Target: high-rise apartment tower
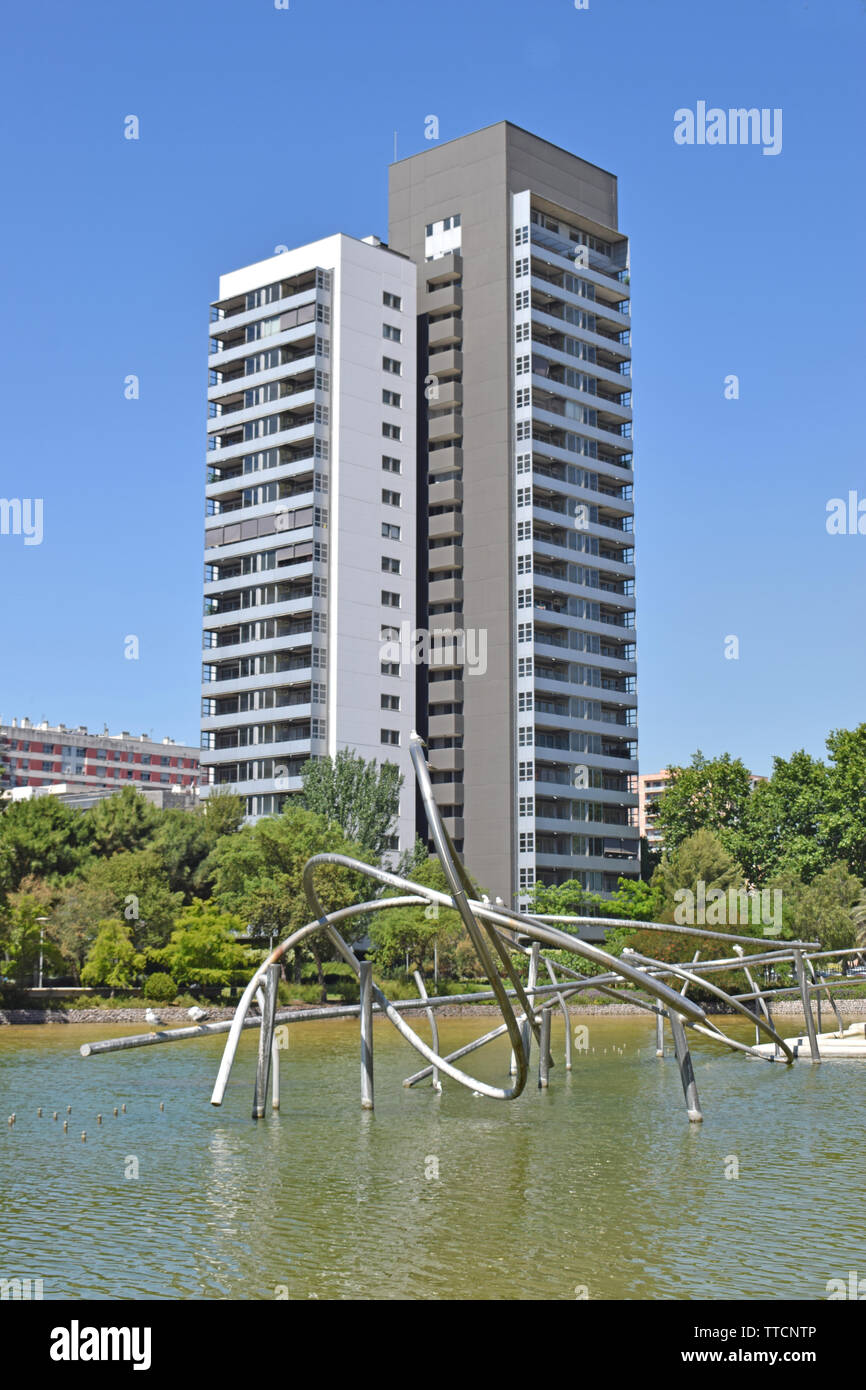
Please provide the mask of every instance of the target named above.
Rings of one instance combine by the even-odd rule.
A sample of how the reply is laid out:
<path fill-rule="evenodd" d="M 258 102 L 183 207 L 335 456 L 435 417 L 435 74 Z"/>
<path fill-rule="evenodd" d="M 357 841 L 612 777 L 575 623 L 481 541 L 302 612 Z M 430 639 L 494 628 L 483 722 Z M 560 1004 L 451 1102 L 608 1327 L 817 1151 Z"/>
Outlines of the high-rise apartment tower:
<path fill-rule="evenodd" d="M 463 634 L 450 659 L 420 667 L 419 706 L 439 805 L 471 871 L 488 891 L 522 902 L 532 882 L 578 880 L 591 891 L 611 892 L 619 876 L 639 873 L 628 241 L 617 224 L 616 177 L 505 121 L 391 165 L 389 245 L 417 265 L 419 345 L 419 479 L 427 498 L 419 510 L 419 549 L 426 549 L 426 605 L 418 623 Z"/>

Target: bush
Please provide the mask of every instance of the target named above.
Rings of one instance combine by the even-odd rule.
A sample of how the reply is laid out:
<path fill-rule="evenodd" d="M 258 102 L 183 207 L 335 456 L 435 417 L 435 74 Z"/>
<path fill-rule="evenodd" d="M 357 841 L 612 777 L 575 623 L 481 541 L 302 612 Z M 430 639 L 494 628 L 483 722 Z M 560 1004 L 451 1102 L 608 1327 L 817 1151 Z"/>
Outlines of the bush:
<path fill-rule="evenodd" d="M 157 1002 L 168 1003 L 174 999 L 178 991 L 178 986 L 172 977 L 165 973 L 155 973 L 147 977 L 143 990 L 144 998 Z"/>

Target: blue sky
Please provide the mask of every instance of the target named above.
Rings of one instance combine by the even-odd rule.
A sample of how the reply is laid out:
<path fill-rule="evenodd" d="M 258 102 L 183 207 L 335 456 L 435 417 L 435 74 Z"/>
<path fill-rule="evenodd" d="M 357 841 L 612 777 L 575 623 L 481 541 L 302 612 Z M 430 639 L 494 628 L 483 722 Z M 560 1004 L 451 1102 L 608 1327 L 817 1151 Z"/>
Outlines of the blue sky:
<path fill-rule="evenodd" d="M 2 393 L 5 424 L 0 497 L 44 498 L 44 541 L 0 534 L 0 714 L 198 740 L 207 320 L 220 273 L 334 231 L 387 234 L 387 173 L 396 129 L 400 157 L 425 149 L 424 117 L 438 115 L 442 141 L 506 118 L 618 174 L 621 224 L 632 238 L 641 768 L 729 749 L 759 771 L 800 746 L 820 755 L 827 731 L 864 720 L 863 582 L 866 536 L 826 534 L 826 501 L 866 487 L 857 415 L 863 376 L 863 67 L 866 33 L 865 0 L 731 0 L 719 7 L 688 0 L 594 0 L 581 12 L 568 0 L 348 4 L 348 0 L 294 0 L 282 11 L 269 0 L 152 0 L 146 5 L 44 3 L 8 12 L 0 74 L 4 156 Z M 708 106 L 783 108 L 783 151 L 674 144 L 674 110 Z M 140 140 L 122 138 L 126 115 L 140 117 Z M 127 374 L 140 376 L 140 400 L 123 399 Z M 724 399 L 724 378 L 739 376 L 740 399 Z M 126 635 L 139 637 L 140 660 L 124 659 Z M 739 660 L 724 659 L 726 636 L 739 637 Z"/>

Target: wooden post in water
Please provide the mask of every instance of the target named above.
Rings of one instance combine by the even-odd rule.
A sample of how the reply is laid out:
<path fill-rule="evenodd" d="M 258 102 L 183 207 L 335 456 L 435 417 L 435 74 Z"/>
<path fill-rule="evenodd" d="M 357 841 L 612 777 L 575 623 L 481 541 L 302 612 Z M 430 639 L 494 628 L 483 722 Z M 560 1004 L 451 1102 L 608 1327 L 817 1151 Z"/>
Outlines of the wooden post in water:
<path fill-rule="evenodd" d="M 372 1110 L 374 1105 L 373 1053 L 372 976 L 372 965 L 369 961 L 360 962 L 360 1005 L 361 1073 L 361 1105 L 363 1109 Z"/>

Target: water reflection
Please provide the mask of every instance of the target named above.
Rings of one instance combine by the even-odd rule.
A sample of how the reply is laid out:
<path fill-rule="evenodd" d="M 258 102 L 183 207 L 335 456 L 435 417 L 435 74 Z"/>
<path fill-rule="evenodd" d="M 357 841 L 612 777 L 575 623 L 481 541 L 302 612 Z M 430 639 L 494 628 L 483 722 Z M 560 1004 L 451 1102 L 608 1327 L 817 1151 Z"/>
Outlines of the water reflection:
<path fill-rule="evenodd" d="M 406 1091 L 401 1080 L 415 1068 L 415 1054 L 382 1021 L 376 1023 L 376 1112 L 360 1111 L 357 1031 L 351 1022 L 298 1026 L 282 1059 L 282 1111 L 256 1124 L 249 1119 L 256 1040 L 244 1037 L 236 1073 L 221 1111 L 208 1104 L 220 1040 L 87 1059 L 77 1056 L 79 1042 L 101 1031 L 82 1027 L 0 1030 L 0 1095 L 18 1123 L 0 1137 L 0 1273 L 45 1278 L 45 1296 L 348 1299 L 487 1298 L 573 1299 L 585 1290 L 590 1298 L 825 1298 L 827 1281 L 862 1266 L 866 1223 L 862 1214 L 863 1164 L 859 1117 L 865 1071 L 857 1061 L 772 1067 L 725 1054 L 710 1042 L 695 1042 L 696 1076 L 706 1117 L 703 1126 L 688 1125 L 675 1063 L 657 1061 L 651 1019 L 592 1019 L 588 1051 L 575 1051 L 573 1072 L 565 1073 L 561 1019 L 554 1022 L 554 1066 L 549 1092 L 530 1086 L 514 1105 L 482 1100 L 446 1081 L 440 1096 L 427 1083 Z M 509 1045 L 502 1039 L 477 1055 L 477 1075 L 500 1083 L 507 1071 Z M 484 1020 L 441 1020 L 443 1047 L 454 1049 L 482 1030 Z M 74 1104 L 69 1135 L 49 1116 Z M 138 1178 L 126 1176 L 130 1157 L 137 1159 Z"/>

